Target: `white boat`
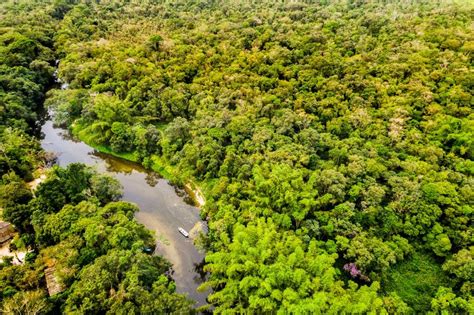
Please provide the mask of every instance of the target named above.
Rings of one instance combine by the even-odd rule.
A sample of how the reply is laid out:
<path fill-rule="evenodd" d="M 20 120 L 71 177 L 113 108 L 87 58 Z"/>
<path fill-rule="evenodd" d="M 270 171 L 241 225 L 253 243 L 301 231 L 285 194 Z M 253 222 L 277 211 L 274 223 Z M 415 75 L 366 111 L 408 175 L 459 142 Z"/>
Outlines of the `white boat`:
<path fill-rule="evenodd" d="M 187 238 L 189 237 L 189 233 L 181 227 L 178 227 L 179 232 L 184 236 Z"/>

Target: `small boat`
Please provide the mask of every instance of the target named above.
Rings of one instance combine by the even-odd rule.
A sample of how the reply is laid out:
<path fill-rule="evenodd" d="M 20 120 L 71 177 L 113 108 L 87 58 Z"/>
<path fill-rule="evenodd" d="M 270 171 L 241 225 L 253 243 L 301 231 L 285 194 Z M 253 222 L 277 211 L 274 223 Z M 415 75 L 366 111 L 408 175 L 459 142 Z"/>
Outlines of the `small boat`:
<path fill-rule="evenodd" d="M 184 236 L 187 238 L 189 237 L 189 233 L 181 227 L 178 227 L 179 232 Z"/>

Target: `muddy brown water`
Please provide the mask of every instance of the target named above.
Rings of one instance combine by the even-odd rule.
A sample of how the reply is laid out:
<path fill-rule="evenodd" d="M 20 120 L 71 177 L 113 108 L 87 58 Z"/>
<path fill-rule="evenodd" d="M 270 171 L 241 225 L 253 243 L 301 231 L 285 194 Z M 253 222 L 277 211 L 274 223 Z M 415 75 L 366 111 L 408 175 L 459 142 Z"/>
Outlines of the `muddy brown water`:
<path fill-rule="evenodd" d="M 123 200 L 137 204 L 140 209 L 135 215 L 137 220 L 149 229 L 155 232 L 157 243 L 156 253 L 162 255 L 173 264 L 173 272 L 172 276 L 176 283 L 178 292 L 186 294 L 191 299 L 196 301 L 196 307 L 206 304 L 207 293 L 202 293 L 195 291 L 203 280 L 199 271 L 204 255 L 196 249 L 191 239 L 186 238 L 179 233 L 178 227 L 182 227 L 189 232 L 197 223 L 203 223 L 199 215 L 199 209 L 186 203 L 182 196 L 178 195 L 174 187 L 154 173 L 146 170 L 139 165 L 107 154 L 100 153 L 84 143 L 71 138 L 66 130 L 54 127 L 51 119 L 47 118 L 41 129 L 43 138 L 41 142 L 43 149 L 57 155 L 57 163 L 64 167 L 71 163 L 80 162 L 94 167 L 100 172 L 105 172 L 117 178 L 123 187 Z"/>

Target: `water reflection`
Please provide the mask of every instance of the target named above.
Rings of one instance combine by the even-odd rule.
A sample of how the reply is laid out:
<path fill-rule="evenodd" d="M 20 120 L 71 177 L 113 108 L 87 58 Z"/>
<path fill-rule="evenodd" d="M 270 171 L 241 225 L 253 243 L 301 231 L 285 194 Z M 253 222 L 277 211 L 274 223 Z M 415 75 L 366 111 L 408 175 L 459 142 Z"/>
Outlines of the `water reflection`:
<path fill-rule="evenodd" d="M 95 157 L 105 162 L 106 166 L 106 171 L 113 173 L 117 173 L 130 174 L 134 171 L 137 171 L 143 173 L 148 173 L 145 169 L 138 164 L 125 160 L 113 157 L 113 156 L 103 153 L 94 150 L 91 154 Z"/>
<path fill-rule="evenodd" d="M 201 262 L 197 263 L 194 264 L 194 270 L 196 274 L 195 278 L 194 276 L 194 281 L 197 283 L 201 283 L 205 282 L 208 278 L 208 273 L 204 271 L 205 261 L 206 260 L 202 259 Z"/>
<path fill-rule="evenodd" d="M 42 130 L 44 137 L 41 143 L 44 150 L 53 153 L 57 164 L 64 167 L 71 163 L 80 162 L 94 167 L 101 172 L 106 172 L 118 179 L 123 187 L 123 200 L 134 202 L 139 206 L 140 210 L 136 215 L 137 220 L 155 233 L 157 241 L 156 252 L 165 257 L 173 264 L 172 276 L 176 283 L 178 292 L 186 294 L 192 299 L 196 301 L 198 307 L 206 304 L 207 292 L 196 292 L 197 287 L 201 284 L 205 276 L 201 273 L 204 254 L 199 252 L 194 245 L 192 240 L 183 237 L 176 228 L 181 227 L 188 231 L 194 228 L 198 223 L 205 225 L 200 218 L 198 209 L 185 202 L 183 192 L 171 185 L 157 174 L 146 170 L 138 164 L 98 152 L 85 144 L 70 137 L 68 133 L 61 129 L 54 127 L 52 121 L 48 118 L 43 125 Z"/>
<path fill-rule="evenodd" d="M 161 178 L 157 173 L 147 173 L 147 175 L 145 179 L 148 185 L 152 187 L 155 187 L 158 182 Z"/>

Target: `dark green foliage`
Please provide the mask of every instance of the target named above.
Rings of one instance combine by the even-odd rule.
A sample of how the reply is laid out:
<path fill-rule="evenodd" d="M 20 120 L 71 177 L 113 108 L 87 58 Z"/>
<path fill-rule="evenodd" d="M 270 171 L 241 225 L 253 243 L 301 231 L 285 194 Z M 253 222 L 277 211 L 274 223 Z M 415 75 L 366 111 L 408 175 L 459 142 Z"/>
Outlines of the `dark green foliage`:
<path fill-rule="evenodd" d="M 43 99 L 45 90 L 53 81 L 54 64 L 55 58 L 52 49 L 52 37 L 54 26 L 53 18 L 41 10 L 37 12 L 30 7 L 15 12 L 15 7 L 5 3 L 0 9 L 0 133 L 7 126 L 30 131 L 34 124 Z"/>
<path fill-rule="evenodd" d="M 40 185 L 35 193 L 36 198 L 33 202 L 39 206 L 42 212 L 57 212 L 66 204 L 76 204 L 82 201 L 94 198 L 101 204 L 105 204 L 108 202 L 118 200 L 121 196 L 121 187 L 117 180 L 107 175 L 99 174 L 91 168 L 79 163 L 74 163 L 65 168 L 54 167 L 49 175 L 48 179 Z"/>
<path fill-rule="evenodd" d="M 175 293 L 174 283 L 166 275 L 171 265 L 162 258 L 143 253 L 143 248 L 154 249 L 155 243 L 153 235 L 134 219 L 134 213 L 139 210 L 135 205 L 124 202 L 109 202 L 120 197 L 116 180 L 105 175 L 96 174 L 89 168 L 81 164 L 72 164 L 66 169 L 54 168 L 47 181 L 41 184 L 35 192 L 36 198 L 32 199 L 29 190 L 19 187 L 14 197 L 0 195 L 0 199 L 4 204 L 4 218 L 15 224 L 20 232 L 35 238 L 28 241 L 23 240 L 24 245 L 34 245 L 37 251 L 26 256 L 24 266 L 9 266 L 8 261 L 1 266 L 0 275 L 0 288 L 3 295 L 0 299 L 5 309 L 21 304 L 23 298 L 26 304 L 42 301 L 48 307 L 53 306 L 68 313 L 76 311 L 88 313 L 110 312 L 115 313 L 124 309 L 128 312 L 165 313 L 176 310 L 183 312 L 189 311 L 190 301 Z M 32 291 L 45 292 L 41 274 L 45 267 L 54 267 L 54 276 L 59 285 L 68 290 L 56 301 L 57 305 L 50 305 L 42 294 L 34 295 Z M 6 190 L 19 183 L 12 181 L 0 187 Z"/>
<path fill-rule="evenodd" d="M 3 1 L 0 7 L 0 208 L 3 220 L 11 222 L 19 233 L 9 247 L 13 250 L 27 251 L 22 264 L 13 266 L 13 257 L 3 257 L 0 266 L 0 307 L 2 314 L 55 314 L 59 312 L 114 313 L 167 313 L 172 312 L 189 313 L 191 303 L 184 297 L 175 293 L 174 282 L 167 276 L 170 266 L 163 258 L 144 254 L 142 248 L 154 249 L 155 242 L 151 233 L 135 221 L 134 214 L 139 208 L 131 204 L 116 201 L 121 197 L 121 188 L 117 180 L 107 175 L 98 174 L 92 169 L 81 164 L 73 164 L 64 169 L 56 167 L 46 172 L 49 177 L 33 192 L 25 182 L 32 180 L 34 171 L 42 165 L 42 153 L 37 139 L 32 136 L 45 91 L 52 83 L 55 57 L 52 50 L 54 32 L 57 25 L 56 19 L 60 19 L 75 5 L 75 1 L 32 2 L 24 1 Z M 64 292 L 48 298 L 45 276 L 49 272 Z M 83 102 L 76 99 L 85 98 L 84 93 L 74 93 L 74 104 L 68 104 L 69 111 L 64 116 L 81 114 Z M 145 151 L 150 150 L 156 152 L 157 145 L 142 140 L 141 145 Z M 159 138 L 153 129 L 147 128 L 145 134 L 150 142 Z M 120 141 L 129 141 L 122 133 L 123 129 L 112 126 Z M 96 285 L 98 289 L 93 291 L 90 285 Z"/>
<path fill-rule="evenodd" d="M 55 261 L 56 277 L 60 283 L 70 288 L 63 307 L 66 313 L 77 311 L 84 313 L 116 312 L 124 308 L 131 312 L 168 312 L 174 308 L 184 311 L 189 309 L 190 302 L 175 293 L 174 283 L 164 275 L 171 266 L 160 257 L 152 256 L 142 253 L 143 247 L 154 248 L 155 241 L 151 233 L 135 221 L 134 214 L 139 209 L 134 205 L 124 202 L 112 202 L 101 208 L 89 202 L 82 202 L 75 206 L 67 205 L 57 213 L 48 215 L 38 224 L 34 226 L 37 237 L 44 249 L 40 251 L 41 258 L 47 265 L 49 261 Z"/>
<path fill-rule="evenodd" d="M 473 32 L 472 28 L 473 6 L 469 0 L 450 3 L 389 1 L 384 3 L 335 1 L 304 2 L 186 1 L 139 3 L 119 0 L 104 2 L 58 3 L 48 12 L 48 21 L 62 16 L 53 40 L 60 56 L 59 77 L 69 83 L 69 90 L 52 92 L 49 103 L 57 112 L 57 121 L 90 142 L 129 155 L 152 168 L 157 161 L 174 167 L 179 180 L 202 182 L 208 196 L 202 215 L 209 219 L 207 269 L 211 273 L 207 285 L 214 290 L 208 299 L 218 312 L 233 310 L 238 312 L 345 313 L 472 312 L 472 273 L 474 140 L 472 81 Z M 20 193 L 5 200 L 22 200 L 14 205 L 19 226 L 35 226 L 37 243 L 70 253 L 83 269 L 71 290 L 71 299 L 66 302 L 66 311 L 101 312 L 108 310 L 128 312 L 168 312 L 170 304 L 146 304 L 158 294 L 168 301 L 168 282 L 129 277 L 126 271 L 133 263 L 161 268 L 161 262 L 130 254 L 134 238 L 118 224 L 115 234 L 106 235 L 94 221 L 105 223 L 99 218 L 80 219 L 77 210 L 95 209 L 116 198 L 116 190 L 108 178 L 97 178 L 78 164 L 67 170 L 56 169 L 50 180 L 40 187 L 35 200 Z M 51 29 L 25 20 L 28 5 L 7 6 L 0 11 L 5 18 L 0 23 L 0 111 L 3 125 L 27 131 L 51 71 Z M 20 135 L 3 127 L 6 146 L 0 147 L 0 171 L 28 178 L 35 167 L 31 146 L 19 151 Z M 34 26 L 34 33 L 16 25 L 11 12 L 19 13 L 19 25 Z M 117 304 L 122 288 L 141 294 L 126 296 Z M 104 256 L 112 243 L 117 248 L 109 259 Z M 147 292 L 135 291 L 131 282 L 147 287 Z M 113 280 L 106 274 L 115 272 L 123 277 Z M 115 262 L 119 252 L 124 256 L 123 265 Z M 69 228 L 80 234 L 74 240 Z"/>
<path fill-rule="evenodd" d="M 163 38 L 159 35 L 154 35 L 149 38 L 149 47 L 153 50 L 158 51 L 163 40 Z"/>
<path fill-rule="evenodd" d="M 40 155 L 40 147 L 37 141 L 31 139 L 31 137 L 20 130 L 8 128 L 0 131 L 0 176 L 4 176 L 9 173 L 13 173 L 23 179 L 28 181 L 32 179 L 32 173 L 39 163 L 38 159 Z"/>
<path fill-rule="evenodd" d="M 203 211 L 209 220 L 208 266 L 214 291 L 209 300 L 221 311 L 231 308 L 257 312 L 287 309 L 286 296 L 275 298 L 253 285 L 275 280 L 261 271 L 274 262 L 258 261 L 249 269 L 239 267 L 244 248 L 233 246 L 252 229 L 243 229 L 261 218 L 271 219 L 276 241 L 289 233 L 304 243 L 298 250 L 290 246 L 283 256 L 290 256 L 298 251 L 308 255 L 308 244 L 318 243 L 318 247 L 338 256 L 335 281 L 349 276 L 342 266 L 355 266 L 361 293 L 371 282 L 382 281 L 381 291 L 398 293 L 385 297 L 381 303 L 391 312 L 401 311 L 402 299 L 418 312 L 424 312 L 447 297 L 470 300 L 469 280 L 465 279 L 464 262 L 452 276 L 456 282 L 442 276 L 422 293 L 424 281 L 414 280 L 431 270 L 440 270 L 443 263 L 457 265 L 466 259 L 465 250 L 472 245 L 473 182 L 472 159 L 474 146 L 472 79 L 472 3 L 455 4 L 390 2 L 384 4 L 356 2 L 299 3 L 189 2 L 166 3 L 134 4 L 115 2 L 120 17 L 110 14 L 110 7 L 93 4 L 77 7 L 66 15 L 57 44 L 65 55 L 60 66 L 60 75 L 70 83 L 69 96 L 88 89 L 90 97 L 82 106 L 82 112 L 65 118 L 75 122 L 74 131 L 94 144 L 109 146 L 112 150 L 129 152 L 151 167 L 158 154 L 161 161 L 175 166 L 182 182 L 193 178 L 208 187 L 208 201 Z M 436 258 L 417 272 L 410 269 L 425 251 Z M 71 98 L 61 111 L 71 113 L 81 98 Z M 290 304 L 312 303 L 299 291 Z M 310 270 L 301 269 L 301 279 L 314 277 Z M 452 292 L 434 290 L 435 285 L 452 288 Z M 100 17 L 100 27 L 90 19 L 92 15 Z M 407 292 L 402 293 L 403 278 L 407 278 Z M 287 282 L 281 290 L 294 288 Z M 122 25 L 127 18 L 129 29 Z M 275 254 L 269 244 L 269 255 Z"/>
<path fill-rule="evenodd" d="M 110 251 L 107 255 L 96 259 L 93 263 L 82 270 L 76 282 L 72 285 L 70 293 L 66 301 L 64 312 L 69 313 L 73 312 L 86 313 L 100 313 L 105 312 L 126 314 L 135 313 L 188 313 L 190 303 L 180 296 L 174 293 L 175 289 L 174 285 L 163 273 L 167 271 L 169 267 L 161 258 L 131 251 Z"/>

